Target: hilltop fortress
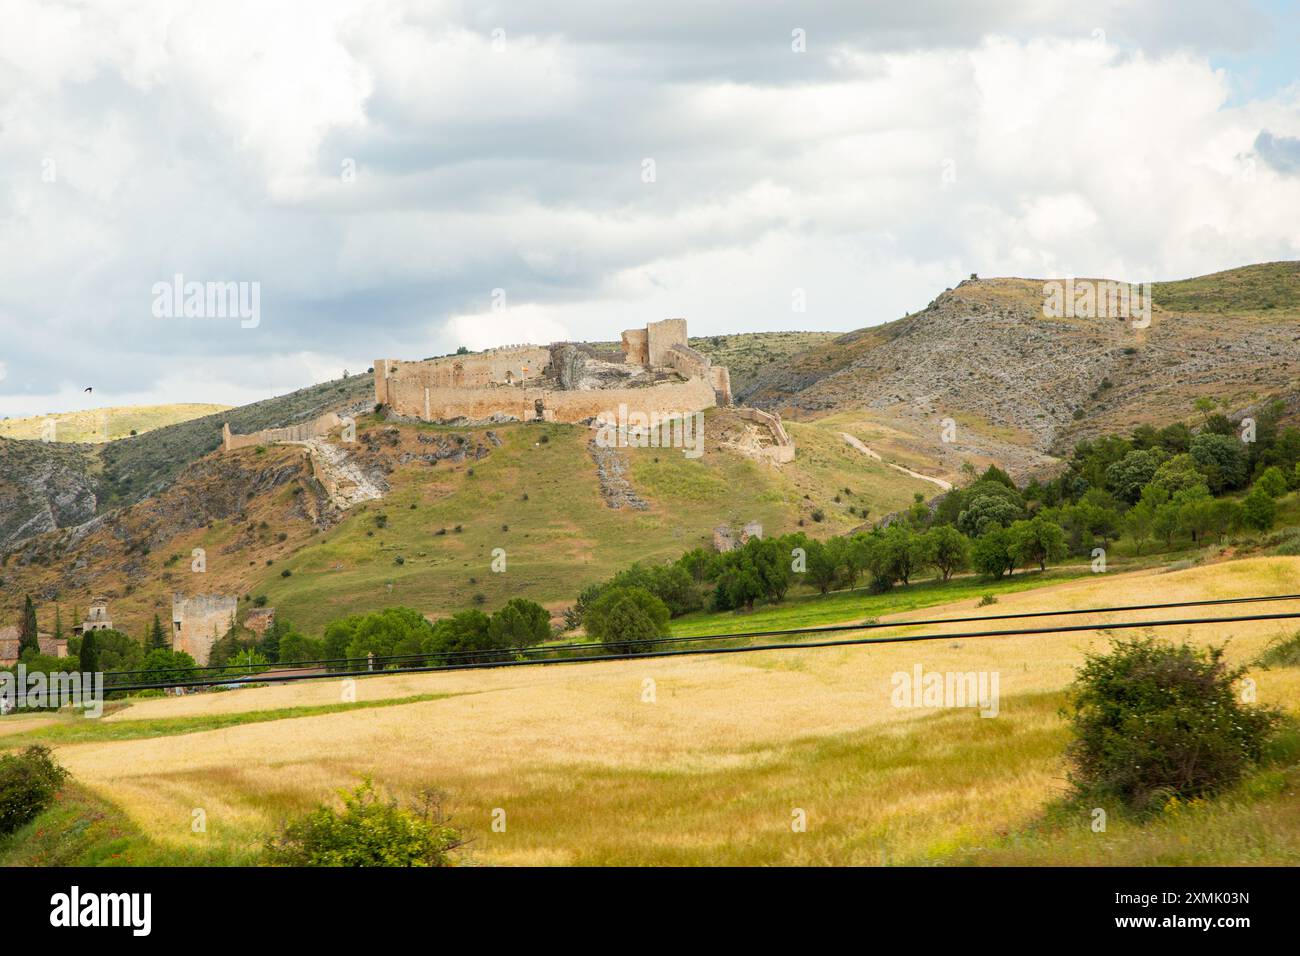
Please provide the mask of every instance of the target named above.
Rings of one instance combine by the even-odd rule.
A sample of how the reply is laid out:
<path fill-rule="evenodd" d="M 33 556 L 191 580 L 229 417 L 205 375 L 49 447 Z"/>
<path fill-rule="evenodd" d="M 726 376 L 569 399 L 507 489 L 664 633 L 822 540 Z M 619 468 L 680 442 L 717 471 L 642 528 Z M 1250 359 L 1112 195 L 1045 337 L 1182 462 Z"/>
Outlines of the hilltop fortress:
<path fill-rule="evenodd" d="M 548 346 L 520 345 L 420 361 L 377 359 L 374 365 L 376 402 L 398 415 L 428 421 L 507 419 L 572 423 L 588 421 L 623 405 L 647 414 L 689 413 L 732 403 L 729 372 L 687 344 L 686 319 L 673 318 L 621 333 L 621 352 L 603 352 L 587 344 L 558 343 Z"/>

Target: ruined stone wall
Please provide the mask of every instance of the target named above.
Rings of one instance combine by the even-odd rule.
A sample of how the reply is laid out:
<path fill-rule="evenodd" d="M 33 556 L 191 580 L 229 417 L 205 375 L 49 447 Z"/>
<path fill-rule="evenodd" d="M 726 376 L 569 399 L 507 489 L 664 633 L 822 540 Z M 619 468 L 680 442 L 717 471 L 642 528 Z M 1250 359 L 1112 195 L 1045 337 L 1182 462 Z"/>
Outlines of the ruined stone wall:
<path fill-rule="evenodd" d="M 399 386 L 413 386 L 420 389 L 465 388 L 487 387 L 496 384 L 506 385 L 539 379 L 550 363 L 550 349 L 537 346 L 518 346 L 491 350 L 487 352 L 411 362 L 394 359 L 380 359 L 375 362 L 376 403 L 393 406 L 393 390 Z"/>
<path fill-rule="evenodd" d="M 226 633 L 235 623 L 238 604 L 237 597 L 232 595 L 198 595 L 188 598 L 178 593 L 173 593 L 172 631 L 172 650 L 189 653 L 199 665 L 207 665 L 212 644 Z"/>
<path fill-rule="evenodd" d="M 231 433 L 228 423 L 223 426 L 223 450 L 228 452 L 236 449 L 280 442 L 302 442 L 312 438 L 324 436 L 334 429 L 342 425 L 343 419 L 334 412 L 330 412 L 311 421 L 288 427 L 267 429 L 245 435 Z"/>
<path fill-rule="evenodd" d="M 649 364 L 647 342 L 647 333 L 645 329 L 632 329 L 622 332 L 621 339 L 621 344 L 624 355 L 624 362 L 630 364 L 645 365 Z"/>
<path fill-rule="evenodd" d="M 646 324 L 647 346 L 647 360 L 645 364 L 655 367 L 671 365 L 669 352 L 676 346 L 688 347 L 687 326 L 685 318 L 674 318 Z"/>
<path fill-rule="evenodd" d="M 425 388 L 401 379 L 389 381 L 389 405 L 396 413 L 429 421 L 446 421 L 463 418 L 478 422 L 501 414 L 525 421 L 540 419 L 566 423 L 582 422 L 624 405 L 630 410 L 662 414 L 699 411 L 717 405 L 714 390 L 706 380 L 696 378 L 685 382 L 671 382 L 642 388 L 581 390 L 567 391 L 525 386 L 501 386 L 482 388 Z"/>
<path fill-rule="evenodd" d="M 795 444 L 784 428 L 779 418 L 775 415 L 759 409 L 744 407 L 736 409 L 737 415 L 743 419 L 766 427 L 772 435 L 773 444 L 764 447 L 760 450 L 763 457 L 778 463 L 785 463 L 793 460 L 795 456 Z"/>

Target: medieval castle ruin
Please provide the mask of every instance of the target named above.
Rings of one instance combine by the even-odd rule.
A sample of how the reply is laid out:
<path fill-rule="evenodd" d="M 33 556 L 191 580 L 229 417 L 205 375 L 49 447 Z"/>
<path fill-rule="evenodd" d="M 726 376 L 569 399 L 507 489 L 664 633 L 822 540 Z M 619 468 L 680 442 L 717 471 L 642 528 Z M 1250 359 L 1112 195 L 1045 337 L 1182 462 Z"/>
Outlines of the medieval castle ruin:
<path fill-rule="evenodd" d="M 683 414 L 732 403 L 728 369 L 716 365 L 688 344 L 686 320 L 677 317 L 621 333 L 621 352 L 603 352 L 586 344 L 558 343 L 547 346 L 521 345 L 421 361 L 378 359 L 374 364 L 376 401 L 399 415 L 426 421 L 509 420 L 573 423 L 589 421 L 623 404 L 648 415 Z"/>

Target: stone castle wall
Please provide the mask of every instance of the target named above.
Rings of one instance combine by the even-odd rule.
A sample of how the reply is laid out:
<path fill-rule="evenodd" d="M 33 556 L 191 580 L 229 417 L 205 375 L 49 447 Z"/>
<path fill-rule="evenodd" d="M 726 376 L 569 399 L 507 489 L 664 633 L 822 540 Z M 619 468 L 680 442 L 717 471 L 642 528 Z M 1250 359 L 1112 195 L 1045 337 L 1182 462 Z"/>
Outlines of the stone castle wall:
<path fill-rule="evenodd" d="M 425 388 L 409 381 L 389 380 L 389 407 L 399 414 L 431 421 L 446 421 L 463 418 L 479 422 L 500 414 L 524 421 L 541 420 L 569 423 L 583 422 L 624 405 L 630 410 L 661 414 L 693 412 L 716 406 L 716 396 L 710 383 L 699 378 L 681 382 L 672 382 L 638 388 L 578 390 L 561 390 L 527 386 L 498 386 L 483 388 Z"/>
<path fill-rule="evenodd" d="M 311 421 L 288 427 L 267 429 L 245 435 L 231 433 L 228 423 L 223 426 L 223 450 L 227 452 L 242 448 L 284 442 L 303 442 L 310 438 L 321 437 L 343 424 L 343 419 L 335 413 L 331 412 Z"/>
<path fill-rule="evenodd" d="M 234 595 L 197 595 L 187 598 L 176 592 L 173 596 L 172 631 L 172 650 L 187 652 L 200 666 L 208 664 L 212 644 L 226 633 L 235 623 L 239 600 Z"/>
<path fill-rule="evenodd" d="M 381 404 L 395 405 L 390 396 L 395 385 L 413 386 L 419 389 L 472 388 L 514 384 L 539 379 L 550 363 L 550 350 L 539 346 L 516 346 L 470 355 L 459 355 L 421 361 L 407 361 L 395 359 L 382 359 L 375 362 L 376 401 Z"/>

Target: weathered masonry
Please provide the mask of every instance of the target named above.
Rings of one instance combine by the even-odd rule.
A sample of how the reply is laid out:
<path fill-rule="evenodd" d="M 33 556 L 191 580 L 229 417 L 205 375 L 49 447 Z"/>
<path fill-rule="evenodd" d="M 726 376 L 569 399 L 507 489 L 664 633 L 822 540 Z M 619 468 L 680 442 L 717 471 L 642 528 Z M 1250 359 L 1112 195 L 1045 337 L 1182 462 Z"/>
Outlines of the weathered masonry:
<path fill-rule="evenodd" d="M 561 342 L 549 346 L 521 345 L 421 361 L 381 359 L 374 362 L 376 401 L 400 415 L 427 421 L 507 419 L 574 423 L 588 421 L 623 405 L 648 414 L 689 413 L 732 402 L 728 369 L 714 364 L 688 344 L 685 319 L 670 319 L 621 333 L 621 355 L 601 353 L 589 346 Z"/>

